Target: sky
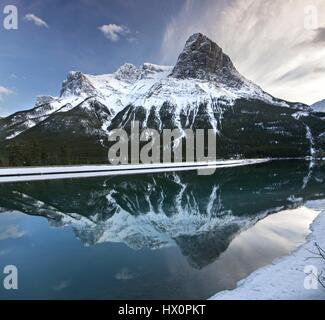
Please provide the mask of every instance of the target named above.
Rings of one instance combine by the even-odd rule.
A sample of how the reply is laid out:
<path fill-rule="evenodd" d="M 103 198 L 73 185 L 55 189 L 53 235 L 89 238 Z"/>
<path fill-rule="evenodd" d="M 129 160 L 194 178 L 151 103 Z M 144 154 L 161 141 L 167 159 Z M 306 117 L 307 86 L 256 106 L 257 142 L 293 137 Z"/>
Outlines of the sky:
<path fill-rule="evenodd" d="M 273 95 L 282 99 L 310 104 L 325 98 L 325 0 L 135 0 L 0 0 L 0 20 L 4 21 L 7 15 L 3 12 L 6 5 L 16 5 L 18 12 L 18 30 L 8 30 L 0 22 L 0 116 L 5 116 L 16 111 L 33 107 L 37 96 L 42 95 L 58 96 L 62 82 L 70 70 L 77 70 L 91 74 L 112 73 L 121 65 L 127 62 L 139 65 L 145 62 L 169 65 L 174 65 L 188 37 L 193 33 L 202 32 L 218 43 L 231 58 L 239 71 L 245 76 Z"/>

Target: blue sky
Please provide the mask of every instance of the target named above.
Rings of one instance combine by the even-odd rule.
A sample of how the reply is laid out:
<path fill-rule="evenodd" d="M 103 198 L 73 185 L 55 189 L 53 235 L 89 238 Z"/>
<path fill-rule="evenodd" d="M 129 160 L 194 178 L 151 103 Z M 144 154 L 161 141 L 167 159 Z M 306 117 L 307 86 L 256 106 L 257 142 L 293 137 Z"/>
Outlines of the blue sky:
<path fill-rule="evenodd" d="M 80 70 L 86 73 L 96 74 L 114 72 L 122 63 L 129 62 L 138 65 L 146 61 L 159 64 L 161 40 L 169 18 L 180 9 L 182 1 L 168 1 L 150 0 L 150 6 L 146 0 L 125 0 L 93 1 L 83 0 L 79 1 L 49 0 L 40 1 L 0 1 L 2 13 L 5 4 L 16 4 L 19 14 L 19 25 L 18 30 L 6 30 L 0 26 L 0 85 L 13 93 L 4 95 L 0 104 L 3 114 L 33 106 L 36 95 L 58 95 L 60 86 L 69 70 Z M 114 25 L 125 27 L 126 32 L 118 33 L 119 39 L 114 41 L 106 36 L 99 28 L 104 25 Z M 24 17 L 28 14 L 32 14 L 42 19 L 48 26 L 39 26 Z"/>
<path fill-rule="evenodd" d="M 114 72 L 119 66 L 127 62 L 137 65 L 147 62 L 173 65 L 188 36 L 196 32 L 203 32 L 218 43 L 231 58 L 239 71 L 274 96 L 288 100 L 312 103 L 325 98 L 324 88 L 325 72 L 325 0 L 266 0 L 260 1 L 250 0 L 79 0 L 0 0 L 0 20 L 4 19 L 3 8 L 9 4 L 18 6 L 19 26 L 18 30 L 6 30 L 0 23 L 0 117 L 16 111 L 33 107 L 37 95 L 58 95 L 62 82 L 70 70 L 79 70 L 85 73 L 98 74 Z"/>

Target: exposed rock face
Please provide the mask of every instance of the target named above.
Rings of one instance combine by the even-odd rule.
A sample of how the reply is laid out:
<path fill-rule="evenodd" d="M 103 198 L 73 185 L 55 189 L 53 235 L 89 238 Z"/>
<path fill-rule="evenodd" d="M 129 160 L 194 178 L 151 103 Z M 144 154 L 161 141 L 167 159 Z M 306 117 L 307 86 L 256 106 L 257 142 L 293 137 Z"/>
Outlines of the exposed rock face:
<path fill-rule="evenodd" d="M 96 94 L 96 90 L 94 87 L 83 73 L 79 71 L 71 71 L 68 75 L 66 80 L 63 82 L 60 94 L 60 97 L 64 97 L 73 95 L 75 96 L 79 96 L 82 94 L 87 95 L 91 95 L 89 96 Z"/>
<path fill-rule="evenodd" d="M 186 43 L 185 47 L 180 55 L 171 75 L 173 77 L 182 79 L 186 78 L 190 78 L 206 80 L 216 80 L 222 83 L 237 85 L 242 84 L 244 78 L 238 73 L 231 60 L 223 51 L 219 46 L 207 37 L 199 33 L 198 33 L 191 36 Z"/>

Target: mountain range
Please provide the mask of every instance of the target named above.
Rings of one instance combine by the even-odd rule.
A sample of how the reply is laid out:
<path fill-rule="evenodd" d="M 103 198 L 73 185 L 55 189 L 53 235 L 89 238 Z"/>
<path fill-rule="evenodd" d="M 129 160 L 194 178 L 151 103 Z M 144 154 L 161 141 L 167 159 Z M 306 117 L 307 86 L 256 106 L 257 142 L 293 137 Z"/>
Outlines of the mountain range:
<path fill-rule="evenodd" d="M 131 120 L 138 120 L 143 128 L 157 129 L 160 133 L 163 129 L 213 129 L 217 139 L 217 158 L 301 157 L 323 157 L 325 153 L 325 114 L 313 112 L 311 107 L 301 103 L 291 103 L 274 97 L 262 90 L 259 86 L 248 80 L 239 73 L 230 59 L 217 44 L 202 34 L 198 33 L 191 35 L 178 58 L 176 65 L 172 67 L 146 63 L 139 67 L 129 64 L 122 65 L 115 73 L 94 76 L 77 71 L 70 72 L 64 80 L 58 97 L 46 96 L 38 97 L 34 108 L 15 113 L 5 118 L 0 118 L 0 166 L 106 163 L 108 147 L 107 136 L 112 129 L 119 128 L 130 130 Z"/>

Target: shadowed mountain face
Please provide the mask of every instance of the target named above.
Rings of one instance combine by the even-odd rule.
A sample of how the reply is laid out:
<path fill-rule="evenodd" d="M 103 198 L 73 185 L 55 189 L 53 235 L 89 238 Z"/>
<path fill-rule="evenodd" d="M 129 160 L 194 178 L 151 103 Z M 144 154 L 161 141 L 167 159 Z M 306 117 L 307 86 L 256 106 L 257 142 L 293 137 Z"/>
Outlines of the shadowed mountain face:
<path fill-rule="evenodd" d="M 84 74 L 79 71 L 71 71 L 63 82 L 59 97 L 38 97 L 34 108 L 16 113 L 0 120 L 0 166 L 90 164 L 107 163 L 107 153 L 109 146 L 107 136 L 114 129 L 123 128 L 130 133 L 130 122 L 137 119 L 141 124 L 140 129 L 150 128 L 162 133 L 162 129 L 178 129 L 184 132 L 185 129 L 212 129 L 217 137 L 216 158 L 295 157 L 325 157 L 325 118 L 323 114 L 315 112 L 307 105 L 287 102 L 273 97 L 264 91 L 257 85 L 248 80 L 237 71 L 231 60 L 215 42 L 198 32 L 189 38 L 174 67 L 162 66 L 146 63 L 139 67 L 128 64 L 121 66 L 115 73 L 95 76 Z"/>
<path fill-rule="evenodd" d="M 193 267 L 200 269 L 216 260 L 221 253 L 226 250 L 232 239 L 242 230 L 251 226 L 257 221 L 269 214 L 302 205 L 306 200 L 325 199 L 325 167 L 323 163 L 310 164 L 304 161 L 276 161 L 270 163 L 253 166 L 218 170 L 213 176 L 197 176 L 196 172 L 141 175 L 124 177 L 81 179 L 0 184 L 0 211 L 18 211 L 31 215 L 37 215 L 47 218 L 50 224 L 57 227 L 68 225 L 72 227 L 76 236 L 85 244 L 92 245 L 105 242 L 115 242 L 124 243 L 134 249 L 148 248 L 157 249 L 177 245 Z"/>

